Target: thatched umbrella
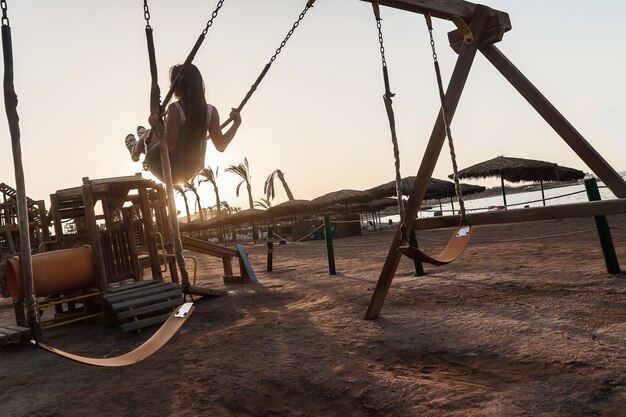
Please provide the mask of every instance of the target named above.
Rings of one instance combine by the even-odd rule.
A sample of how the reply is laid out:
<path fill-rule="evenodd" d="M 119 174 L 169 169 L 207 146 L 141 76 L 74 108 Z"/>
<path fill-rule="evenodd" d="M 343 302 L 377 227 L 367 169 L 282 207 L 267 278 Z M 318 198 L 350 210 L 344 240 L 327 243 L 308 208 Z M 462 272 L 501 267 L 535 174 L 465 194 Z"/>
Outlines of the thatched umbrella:
<path fill-rule="evenodd" d="M 454 183 L 449 181 L 430 178 L 424 200 L 439 198 L 451 197 L 455 195 Z M 366 190 L 364 190 L 379 198 L 396 196 L 396 189 L 395 180 Z M 408 176 L 401 179 L 401 190 L 403 195 L 409 195 L 414 185 L 416 178 L 415 176 Z M 462 184 L 462 188 L 463 194 L 470 194 L 484 191 L 485 187 L 467 184 Z"/>
<path fill-rule="evenodd" d="M 500 177 L 504 203 L 505 207 L 507 205 L 504 184 L 504 180 L 511 182 L 531 181 L 533 182 L 540 181 L 543 204 L 545 205 L 544 187 L 543 186 L 544 181 L 554 182 L 578 180 L 584 178 L 585 174 L 581 171 L 573 168 L 559 166 L 555 163 L 543 161 L 511 157 L 500 156 L 493 159 L 479 163 L 459 171 L 458 176 L 460 179 L 465 178 L 477 178 Z M 448 177 L 452 178 L 453 174 Z"/>
<path fill-rule="evenodd" d="M 222 224 L 229 225 L 253 222 L 262 218 L 266 210 L 262 210 L 254 208 L 242 210 L 230 215 L 222 216 Z"/>
<path fill-rule="evenodd" d="M 292 215 L 303 214 L 307 214 L 315 212 L 316 208 L 309 200 L 297 199 L 289 200 L 279 204 L 271 207 L 265 210 L 264 217 L 271 219 L 281 217 Z"/>
<path fill-rule="evenodd" d="M 347 209 L 347 204 L 354 204 L 363 203 L 371 201 L 376 198 L 369 192 L 357 190 L 346 189 L 342 190 L 331 192 L 311 200 L 312 205 L 322 210 L 325 210 L 334 205 L 341 204 Z"/>
<path fill-rule="evenodd" d="M 223 220 L 226 216 L 222 215 L 220 216 L 214 217 L 210 219 L 204 220 L 195 220 L 189 223 L 181 223 L 179 227 L 181 232 L 188 232 L 201 230 L 205 230 L 213 228 L 217 228 L 223 224 Z"/>
<path fill-rule="evenodd" d="M 397 199 L 388 197 L 379 199 L 366 203 L 360 204 L 358 207 L 363 210 L 368 209 L 374 211 L 380 211 L 393 206 L 397 206 Z"/>
<path fill-rule="evenodd" d="M 454 183 L 450 181 L 430 178 L 424 200 L 438 199 L 441 208 L 441 198 L 451 198 L 456 195 Z M 364 191 L 369 192 L 378 197 L 388 197 L 396 195 L 396 189 L 395 180 Z M 401 179 L 401 190 L 403 195 L 409 195 L 413 188 L 416 176 L 409 176 Z M 467 195 L 484 191 L 485 187 L 476 185 L 466 184 L 461 184 L 462 195 Z"/>

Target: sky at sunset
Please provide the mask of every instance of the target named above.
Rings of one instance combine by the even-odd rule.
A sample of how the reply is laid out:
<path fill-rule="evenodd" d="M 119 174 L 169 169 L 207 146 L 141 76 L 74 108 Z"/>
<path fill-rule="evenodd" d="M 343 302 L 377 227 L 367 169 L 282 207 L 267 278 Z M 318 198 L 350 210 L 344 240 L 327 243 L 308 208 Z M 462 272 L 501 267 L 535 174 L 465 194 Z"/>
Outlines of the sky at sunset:
<path fill-rule="evenodd" d="M 296 198 L 309 199 L 342 188 L 365 189 L 394 179 L 393 151 L 382 96 L 384 91 L 376 25 L 370 4 L 356 0 L 317 0 L 244 110 L 242 126 L 228 149 L 220 155 L 210 144 L 205 163 L 219 170 L 218 183 L 223 201 L 247 208 L 247 196 L 234 196 L 239 178 L 222 170 L 247 158 L 250 164 L 254 200 L 262 199 L 264 179 L 277 168 L 282 170 Z M 129 175 L 141 171 L 141 165 L 131 161 L 123 139 L 140 124 L 148 125 L 150 76 L 145 41 L 142 0 L 7 0 L 14 45 L 15 85 L 18 96 L 27 196 L 46 200 L 56 190 L 81 185 L 81 177 L 100 178 Z M 513 27 L 498 46 L 617 171 L 626 170 L 626 141 L 623 124 L 626 116 L 626 48 L 625 1 L 531 0 L 519 1 L 487 0 L 484 4 L 509 13 Z M 460 169 L 500 155 L 546 160 L 589 171 L 576 155 L 486 60 L 478 53 L 452 126 Z M 223 119 L 239 103 L 302 10 L 307 0 L 226 0 L 195 61 L 205 79 L 208 101 L 217 107 Z M 397 122 L 402 176 L 415 175 L 438 111 L 439 104 L 427 30 L 422 15 L 382 7 L 383 32 Z M 216 0 L 151 0 L 150 5 L 163 95 L 168 86 L 168 67 L 184 60 L 216 5 Z M 451 22 L 435 20 L 435 35 L 444 82 L 448 80 L 457 57 L 447 44 L 447 32 L 455 28 Z M 15 185 L 9 133 L 5 117 L 0 122 L 0 182 Z M 444 179 L 452 170 L 446 144 L 433 175 Z M 216 204 L 210 185 L 202 184 L 203 206 Z M 287 199 L 279 187 L 274 205 Z"/>

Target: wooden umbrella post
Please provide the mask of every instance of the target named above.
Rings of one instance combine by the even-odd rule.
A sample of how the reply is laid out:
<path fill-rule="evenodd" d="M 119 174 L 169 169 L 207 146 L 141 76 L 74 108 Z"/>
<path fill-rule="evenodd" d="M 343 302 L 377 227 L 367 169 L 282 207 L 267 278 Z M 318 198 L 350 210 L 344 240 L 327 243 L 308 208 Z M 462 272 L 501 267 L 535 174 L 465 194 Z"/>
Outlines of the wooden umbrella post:
<path fill-rule="evenodd" d="M 11 139 L 16 183 L 18 218 L 20 242 L 20 258 L 27 314 L 27 322 L 32 331 L 32 336 L 37 341 L 41 339 L 41 327 L 39 320 L 37 304 L 34 289 L 28 214 L 20 138 L 19 117 L 17 110 L 18 101 L 14 86 L 14 75 L 11 30 L 6 13 L 6 2 L 2 1 L 2 38 L 4 65 L 4 99 Z"/>
<path fill-rule="evenodd" d="M 540 181 L 540 183 L 542 199 L 543 206 L 546 206 L 545 196 L 544 187 L 544 183 L 542 178 Z"/>
<path fill-rule="evenodd" d="M 324 221 L 325 237 L 327 249 L 329 268 L 329 275 L 336 275 L 334 252 L 332 237 L 332 229 L 329 216 L 324 214 Z"/>
<path fill-rule="evenodd" d="M 501 174 L 500 176 L 501 182 L 501 188 L 502 192 L 503 202 L 505 209 L 507 206 L 506 193 L 505 188 L 504 179 Z"/>
<path fill-rule="evenodd" d="M 272 272 L 273 264 L 273 229 L 271 225 L 268 227 L 267 242 L 267 272 Z"/>

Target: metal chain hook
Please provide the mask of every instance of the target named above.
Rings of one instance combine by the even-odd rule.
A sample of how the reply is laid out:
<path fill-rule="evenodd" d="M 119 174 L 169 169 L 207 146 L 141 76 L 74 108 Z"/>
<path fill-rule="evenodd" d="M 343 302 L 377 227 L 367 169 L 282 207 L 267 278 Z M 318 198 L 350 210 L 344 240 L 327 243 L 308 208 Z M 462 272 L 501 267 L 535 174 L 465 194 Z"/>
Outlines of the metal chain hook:
<path fill-rule="evenodd" d="M 7 5 L 6 0 L 1 0 L 0 2 L 0 6 L 2 10 L 2 15 L 1 22 L 2 26 L 9 26 L 9 20 L 7 14 Z"/>

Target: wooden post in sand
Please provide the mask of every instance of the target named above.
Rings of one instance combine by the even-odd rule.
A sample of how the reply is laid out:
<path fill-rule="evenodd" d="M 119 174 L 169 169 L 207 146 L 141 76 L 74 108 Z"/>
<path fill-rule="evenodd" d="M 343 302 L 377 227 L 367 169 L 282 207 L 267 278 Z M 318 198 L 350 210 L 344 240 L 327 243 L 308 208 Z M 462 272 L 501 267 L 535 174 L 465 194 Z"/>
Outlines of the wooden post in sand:
<path fill-rule="evenodd" d="M 267 243 L 267 272 L 272 272 L 273 254 L 273 230 L 272 226 L 268 226 Z"/>
<path fill-rule="evenodd" d="M 335 261 L 334 256 L 334 252 L 332 238 L 332 228 L 328 214 L 324 216 L 324 221 L 325 237 L 327 249 L 329 268 L 329 275 L 336 275 Z"/>
<path fill-rule="evenodd" d="M 6 4 L 4 4 L 4 15 L 2 19 L 2 40 L 4 67 L 4 101 L 11 141 L 17 194 L 16 198 L 18 214 L 18 222 L 20 241 L 20 257 L 25 305 L 27 309 L 27 322 L 32 331 L 32 337 L 36 340 L 41 340 L 41 326 L 38 313 L 37 301 L 35 296 L 31 253 L 29 224 L 24 171 L 23 167 L 20 135 L 19 118 L 17 110 L 18 100 L 14 87 L 14 73 L 11 30 L 6 13 Z M 18 324 L 22 325 L 24 318 L 22 300 L 14 304 Z"/>
<path fill-rule="evenodd" d="M 611 235 L 609 226 L 605 215 L 596 215 L 594 219 L 604 258 L 608 274 L 617 274 L 621 272 Z M 597 201 L 601 199 L 596 179 L 592 177 L 585 180 L 585 186 L 589 201 Z"/>

